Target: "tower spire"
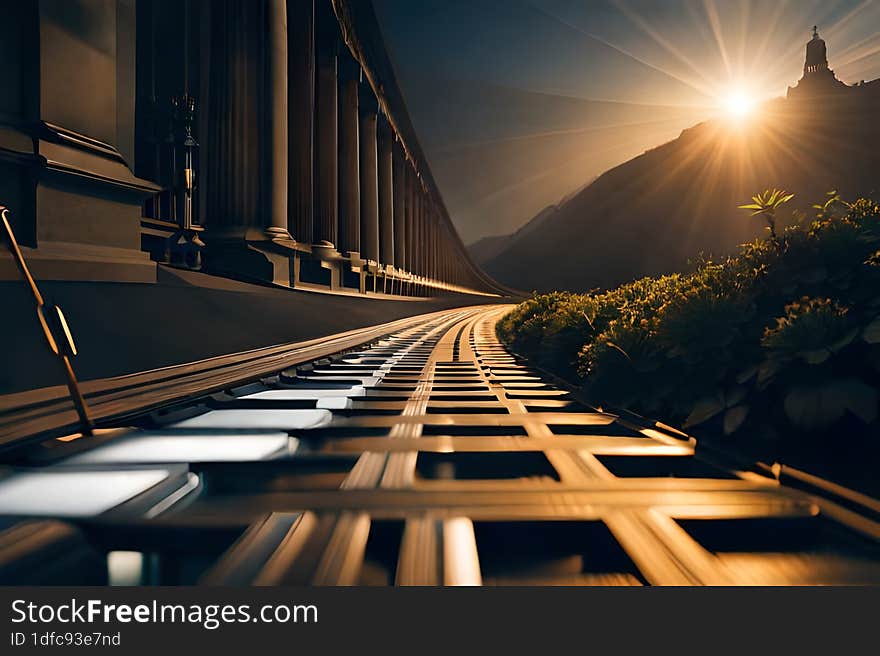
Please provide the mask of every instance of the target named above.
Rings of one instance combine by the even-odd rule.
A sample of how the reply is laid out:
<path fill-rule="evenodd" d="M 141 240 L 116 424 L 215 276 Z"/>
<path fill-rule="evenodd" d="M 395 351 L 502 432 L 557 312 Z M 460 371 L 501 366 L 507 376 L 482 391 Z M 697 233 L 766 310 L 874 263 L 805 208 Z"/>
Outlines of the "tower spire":
<path fill-rule="evenodd" d="M 805 75 L 808 74 L 821 73 L 828 70 L 826 47 L 825 41 L 820 38 L 818 32 L 818 26 L 813 26 L 813 32 L 812 39 L 807 43 L 804 70 Z"/>
<path fill-rule="evenodd" d="M 819 34 L 818 25 L 813 25 L 812 30 L 812 38 L 806 43 L 803 76 L 795 87 L 790 88 L 787 96 L 792 97 L 792 91 L 795 97 L 813 97 L 836 92 L 841 89 L 847 88 L 845 84 L 838 80 L 829 66 L 827 55 L 826 43 Z"/>

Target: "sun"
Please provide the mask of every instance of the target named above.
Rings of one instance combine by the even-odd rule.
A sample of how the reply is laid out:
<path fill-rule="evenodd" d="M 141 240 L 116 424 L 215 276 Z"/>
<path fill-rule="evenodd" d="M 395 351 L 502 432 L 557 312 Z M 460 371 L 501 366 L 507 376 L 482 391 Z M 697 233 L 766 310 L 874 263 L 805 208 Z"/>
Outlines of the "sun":
<path fill-rule="evenodd" d="M 730 91 L 720 99 L 720 107 L 724 113 L 733 119 L 741 121 L 749 117 L 755 111 L 755 103 L 746 92 L 738 89 Z"/>

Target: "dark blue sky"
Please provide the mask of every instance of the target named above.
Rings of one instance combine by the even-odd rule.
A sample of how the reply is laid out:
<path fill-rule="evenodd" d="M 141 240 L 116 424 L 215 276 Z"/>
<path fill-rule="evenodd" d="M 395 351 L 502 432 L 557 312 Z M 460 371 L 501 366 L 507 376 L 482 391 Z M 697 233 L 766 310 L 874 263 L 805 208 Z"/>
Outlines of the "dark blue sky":
<path fill-rule="evenodd" d="M 815 23 L 828 43 L 830 65 L 846 83 L 880 77 L 880 0 L 373 0 L 414 123 L 454 219 L 465 241 L 513 230 L 548 204 L 555 203 L 614 165 L 677 136 L 682 129 L 717 114 L 719 102 L 734 89 L 759 99 L 780 95 L 801 76 L 804 46 Z"/>

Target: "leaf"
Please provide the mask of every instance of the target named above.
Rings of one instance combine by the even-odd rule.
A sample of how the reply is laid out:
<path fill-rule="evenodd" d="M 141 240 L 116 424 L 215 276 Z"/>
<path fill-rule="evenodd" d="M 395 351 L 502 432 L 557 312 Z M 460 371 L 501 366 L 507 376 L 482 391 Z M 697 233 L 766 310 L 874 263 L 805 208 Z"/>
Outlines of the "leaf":
<path fill-rule="evenodd" d="M 630 357 L 624 349 L 610 341 L 606 341 L 607 346 L 614 349 L 622 354 L 627 360 L 632 361 Z"/>
<path fill-rule="evenodd" d="M 726 411 L 723 421 L 723 429 L 725 435 L 729 435 L 737 431 L 741 426 L 747 417 L 749 412 L 749 406 L 745 405 L 738 405 Z"/>
<path fill-rule="evenodd" d="M 696 403 L 684 424 L 685 428 L 703 423 L 707 421 L 721 412 L 725 409 L 725 405 L 719 393 L 712 397 L 705 397 Z"/>
<path fill-rule="evenodd" d="M 858 334 L 858 328 L 855 327 L 842 336 L 840 339 L 835 342 L 829 347 L 831 351 L 835 352 L 839 351 L 851 343 L 855 339 Z"/>
<path fill-rule="evenodd" d="M 756 375 L 758 370 L 758 366 L 751 366 L 737 375 L 736 380 L 737 383 L 742 385 L 748 381 Z"/>
<path fill-rule="evenodd" d="M 845 402 L 839 395 L 834 393 L 833 386 L 827 384 L 819 386 L 798 386 L 791 390 L 784 399 L 784 406 L 785 414 L 794 425 L 809 430 L 813 430 L 831 425 L 842 417 L 846 410 Z"/>
<path fill-rule="evenodd" d="M 730 387 L 725 397 L 725 403 L 726 407 L 730 408 L 739 404 L 745 397 L 747 393 L 747 389 L 741 385 Z"/>
<path fill-rule="evenodd" d="M 585 319 L 588 323 L 592 331 L 595 332 L 595 328 L 593 322 L 587 314 L 583 311 L 581 311 L 581 313 L 584 317 Z"/>
<path fill-rule="evenodd" d="M 802 359 L 809 364 L 816 365 L 823 363 L 831 356 L 831 351 L 827 349 L 816 349 L 818 350 L 802 351 L 799 354 Z"/>
<path fill-rule="evenodd" d="M 878 415 L 878 393 L 877 389 L 857 379 L 849 379 L 840 383 L 841 390 L 846 399 L 846 408 L 865 423 L 869 424 L 875 421 Z"/>
<path fill-rule="evenodd" d="M 867 343 L 872 344 L 880 343 L 880 316 L 878 316 L 863 330 L 863 338 Z"/>
<path fill-rule="evenodd" d="M 810 430 L 827 427 L 841 419 L 847 410 L 866 423 L 874 422 L 878 415 L 878 400 L 880 400 L 877 389 L 857 379 L 849 378 L 833 380 L 819 385 L 799 386 L 791 390 L 784 400 L 784 408 L 787 416 L 795 425 Z"/>
<path fill-rule="evenodd" d="M 759 366 L 758 371 L 757 383 L 759 388 L 763 389 L 766 385 L 770 383 L 780 369 L 780 363 L 774 360 L 767 360 Z"/>

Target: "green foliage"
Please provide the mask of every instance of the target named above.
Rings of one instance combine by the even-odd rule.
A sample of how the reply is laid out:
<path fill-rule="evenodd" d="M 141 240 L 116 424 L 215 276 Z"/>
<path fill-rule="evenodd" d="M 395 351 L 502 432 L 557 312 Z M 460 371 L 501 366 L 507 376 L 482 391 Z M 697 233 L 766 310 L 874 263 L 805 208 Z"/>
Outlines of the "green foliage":
<path fill-rule="evenodd" d="M 824 203 L 813 205 L 813 209 L 817 209 L 817 218 L 821 220 L 833 218 L 836 206 L 850 207 L 849 204 L 842 200 L 839 194 L 835 189 L 826 193 L 826 195 Z"/>
<path fill-rule="evenodd" d="M 825 430 L 847 420 L 877 425 L 880 371 L 880 206 L 865 198 L 849 204 L 832 191 L 817 209 L 817 218 L 787 227 L 781 236 L 775 232 L 775 212 L 793 196 L 776 189 L 755 196 L 750 210 L 767 218 L 772 237 L 743 244 L 736 255 L 718 262 L 702 261 L 693 273 L 639 279 L 608 291 L 586 294 L 557 293 L 534 296 L 505 317 L 499 324 L 499 336 L 516 350 L 559 374 L 580 381 L 595 401 L 671 418 L 690 426 L 712 422 L 726 434 L 739 434 L 748 428 L 766 434 Z"/>
<path fill-rule="evenodd" d="M 786 191 L 775 188 L 771 190 L 767 190 L 752 197 L 753 203 L 739 206 L 740 209 L 751 210 L 751 217 L 760 216 L 764 217 L 768 224 L 768 229 L 773 240 L 777 241 L 776 224 L 776 213 L 778 209 L 790 201 L 794 198 L 794 194 L 788 194 Z"/>
<path fill-rule="evenodd" d="M 853 341 L 858 331 L 848 316 L 848 309 L 829 299 L 812 299 L 805 297 L 800 300 L 786 305 L 784 316 L 776 319 L 776 326 L 766 330 L 762 339 L 762 345 L 773 353 L 774 357 L 783 360 L 791 360 L 799 357 L 809 364 L 820 364 Z"/>

